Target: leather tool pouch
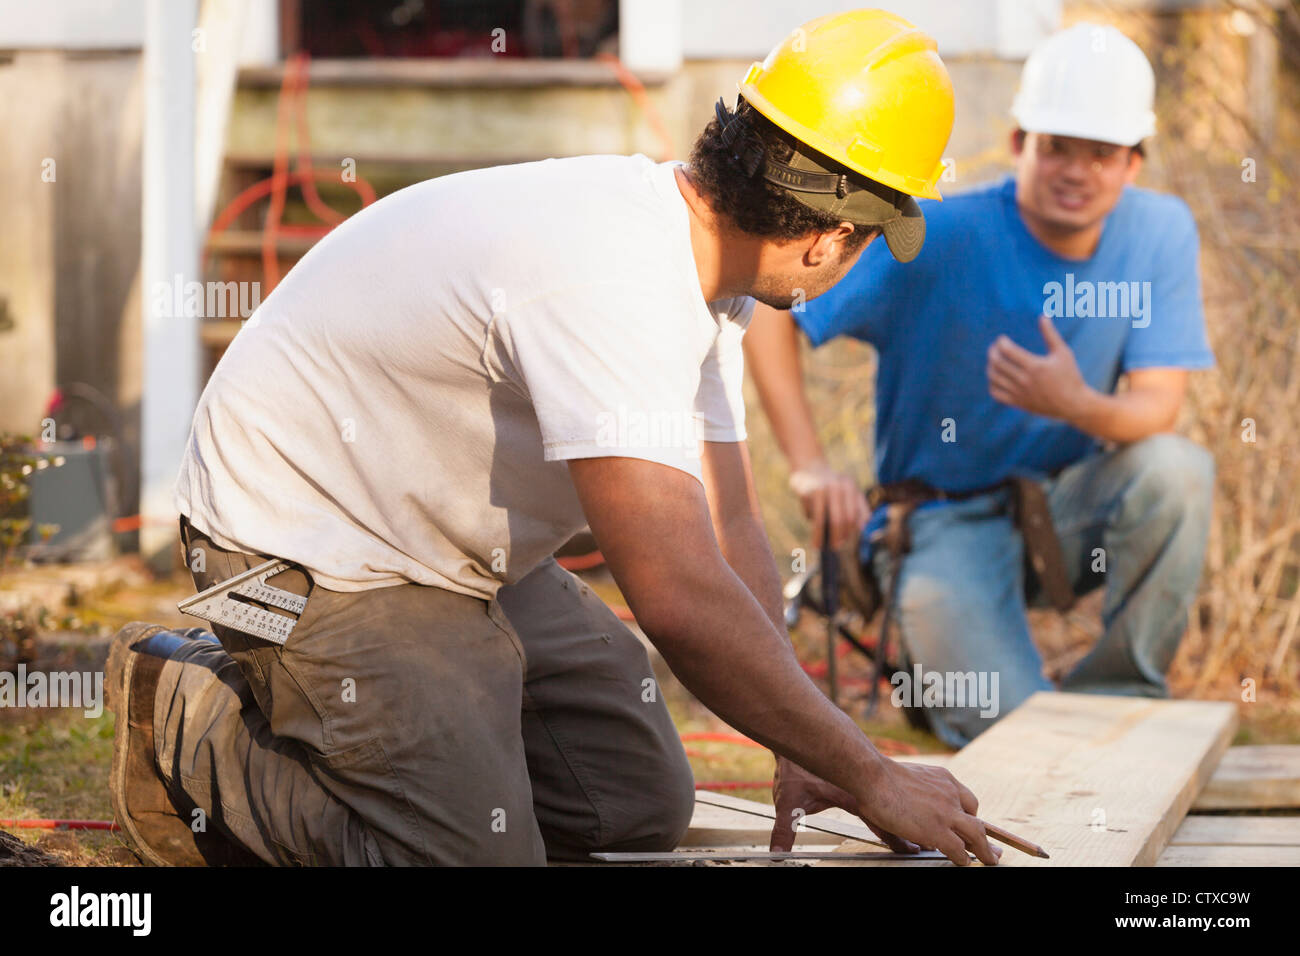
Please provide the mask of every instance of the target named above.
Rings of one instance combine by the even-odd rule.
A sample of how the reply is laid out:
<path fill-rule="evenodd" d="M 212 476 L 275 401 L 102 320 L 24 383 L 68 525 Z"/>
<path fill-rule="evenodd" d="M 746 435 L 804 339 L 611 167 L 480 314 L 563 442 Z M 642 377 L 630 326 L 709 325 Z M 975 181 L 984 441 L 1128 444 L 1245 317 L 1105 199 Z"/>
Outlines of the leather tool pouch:
<path fill-rule="evenodd" d="M 1060 542 L 1055 530 L 1046 496 L 1040 484 L 1030 477 L 1015 477 L 1010 480 L 1015 523 L 1022 536 L 1026 561 L 1051 605 L 1061 612 L 1069 611 L 1076 603 L 1076 596 L 1066 573 Z"/>
<path fill-rule="evenodd" d="M 859 543 L 856 539 L 839 551 L 840 583 L 840 599 L 841 605 L 861 614 L 864 620 L 869 622 L 881 607 L 883 598 L 872 567 L 862 563 L 859 551 Z"/>
<path fill-rule="evenodd" d="M 886 524 L 876 535 L 873 544 L 884 547 L 897 562 L 910 551 L 911 544 L 908 521 L 913 511 L 921 504 L 938 496 L 931 488 L 917 481 L 908 480 L 890 485 L 876 486 L 868 491 L 868 503 L 873 510 L 882 505 L 886 505 Z M 871 564 L 862 564 L 856 541 L 840 553 L 842 603 L 862 614 L 864 620 L 870 621 L 884 605 L 884 595 Z"/>
<path fill-rule="evenodd" d="M 886 524 L 877 535 L 876 543 L 886 548 L 896 561 L 909 552 L 911 543 L 907 520 L 919 505 L 932 500 L 959 500 L 1005 487 L 1010 491 L 1014 522 L 1023 539 L 1026 562 L 1050 604 L 1060 612 L 1070 611 L 1077 599 L 1066 573 L 1062 551 L 1053 523 L 1045 492 L 1039 482 L 1030 477 L 1018 476 L 995 485 L 958 495 L 945 493 L 914 479 L 872 488 L 867 495 L 872 509 L 888 505 Z M 841 586 L 843 604 L 862 613 L 867 621 L 882 607 L 883 595 L 871 566 L 860 563 L 856 543 L 841 553 L 842 580 Z"/>

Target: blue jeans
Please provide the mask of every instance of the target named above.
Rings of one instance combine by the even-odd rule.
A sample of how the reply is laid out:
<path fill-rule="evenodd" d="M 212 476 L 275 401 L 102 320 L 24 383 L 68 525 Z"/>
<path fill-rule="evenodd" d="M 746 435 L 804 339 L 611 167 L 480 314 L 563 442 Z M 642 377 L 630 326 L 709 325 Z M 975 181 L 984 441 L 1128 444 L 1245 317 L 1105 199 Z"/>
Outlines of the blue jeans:
<path fill-rule="evenodd" d="M 1188 609 L 1196 593 L 1206 545 L 1214 479 L 1214 460 L 1203 448 L 1181 437 L 1163 434 L 1075 463 L 1045 485 L 1068 576 L 1077 595 L 1104 585 L 1103 634 L 1096 646 L 1061 681 L 1060 691 L 1159 697 L 1168 695 L 1165 675 L 1186 628 Z M 1032 584 L 1027 587 L 1023 543 L 1012 523 L 1008 493 L 998 492 L 964 501 L 921 508 L 910 517 L 912 549 L 903 562 L 896 618 L 902 638 L 904 669 L 911 674 L 982 674 L 996 694 L 994 708 L 962 691 L 961 678 L 949 678 L 923 710 L 934 733 L 948 745 L 960 748 L 1036 692 L 1056 689 L 1043 673 L 1043 662 L 1030 637 L 1025 608 L 1041 601 Z M 889 588 L 893 563 L 885 548 L 875 548 L 874 569 L 883 588 Z"/>

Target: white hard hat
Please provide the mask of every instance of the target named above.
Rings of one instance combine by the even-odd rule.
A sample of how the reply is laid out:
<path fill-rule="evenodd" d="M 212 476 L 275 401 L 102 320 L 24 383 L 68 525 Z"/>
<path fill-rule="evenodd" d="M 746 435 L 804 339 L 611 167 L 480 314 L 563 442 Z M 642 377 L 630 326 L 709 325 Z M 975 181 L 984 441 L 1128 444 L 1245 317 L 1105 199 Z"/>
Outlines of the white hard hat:
<path fill-rule="evenodd" d="M 1011 112 L 1022 130 L 1068 136 L 1132 146 L 1155 133 L 1154 96 L 1154 76 L 1150 63 L 1139 47 L 1115 27 L 1082 23 L 1055 34 L 1034 49 L 1026 61 Z"/>

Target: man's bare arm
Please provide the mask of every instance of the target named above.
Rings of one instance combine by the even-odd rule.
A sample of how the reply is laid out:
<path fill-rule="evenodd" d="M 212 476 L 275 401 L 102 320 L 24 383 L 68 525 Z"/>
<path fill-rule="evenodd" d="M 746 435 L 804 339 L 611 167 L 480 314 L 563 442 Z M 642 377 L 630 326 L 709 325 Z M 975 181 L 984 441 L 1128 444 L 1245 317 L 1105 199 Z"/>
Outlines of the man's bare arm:
<path fill-rule="evenodd" d="M 611 457 L 570 461 L 570 470 L 588 521 L 612 572 L 639 623 L 684 685 L 730 725 L 854 796 L 867 822 L 923 846 L 933 846 L 963 865 L 968 847 L 987 863 L 997 862 L 978 819 L 976 798 L 945 771 L 899 765 L 882 757 L 847 715 L 832 705 L 800 669 L 788 640 L 720 552 L 703 486 L 683 471 L 643 460 Z"/>
<path fill-rule="evenodd" d="M 713 526 L 723 557 L 760 604 L 778 633 L 788 638 L 783 611 L 780 576 L 762 522 L 746 444 L 704 442 L 702 446 L 702 474 Z M 773 794 L 776 816 L 769 847 L 774 851 L 789 851 L 794 843 L 799 814 L 814 813 L 832 806 L 862 814 L 860 803 L 851 793 L 813 774 L 786 757 L 776 753 Z M 896 852 L 912 852 L 917 847 L 880 826 L 875 831 Z"/>
<path fill-rule="evenodd" d="M 757 388 L 762 405 L 792 472 L 791 482 L 811 523 L 813 546 L 821 546 L 824 524 L 829 516 L 832 546 L 839 548 L 855 540 L 870 513 L 861 490 L 850 476 L 835 472 L 827 462 L 817 434 L 800 367 L 798 330 L 790 312 L 776 310 L 758 303 L 744 340 L 745 360 Z"/>
<path fill-rule="evenodd" d="M 702 474 L 713 527 L 723 558 L 751 592 L 780 634 L 786 635 L 783 610 L 782 583 L 764 527 L 753 481 L 747 446 L 743 443 L 702 442 Z"/>
<path fill-rule="evenodd" d="M 1072 420 L 1075 427 L 1104 440 L 1123 444 L 1138 441 L 1155 434 L 1173 430 L 1185 394 L 1188 375 L 1187 370 L 1175 368 L 1151 368 L 1131 371 L 1126 375 L 1128 390 L 1112 394 L 1091 391 L 1080 404 Z"/>

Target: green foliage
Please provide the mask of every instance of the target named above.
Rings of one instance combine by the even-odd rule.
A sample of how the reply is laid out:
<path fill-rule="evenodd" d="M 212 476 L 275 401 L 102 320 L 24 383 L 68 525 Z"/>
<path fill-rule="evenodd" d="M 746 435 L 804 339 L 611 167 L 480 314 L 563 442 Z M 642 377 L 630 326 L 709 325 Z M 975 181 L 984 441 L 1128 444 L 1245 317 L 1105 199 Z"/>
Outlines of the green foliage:
<path fill-rule="evenodd" d="M 62 459 L 36 453 L 31 437 L 0 433 L 0 574 L 7 567 L 14 551 L 26 541 L 32 527 L 28 503 L 30 496 L 30 478 L 38 470 L 62 464 Z M 47 541 L 59 530 L 57 525 L 42 524 L 35 530 L 42 541 Z"/>

